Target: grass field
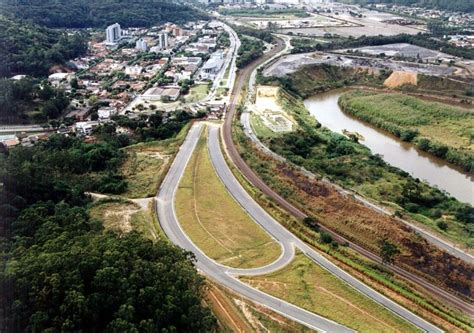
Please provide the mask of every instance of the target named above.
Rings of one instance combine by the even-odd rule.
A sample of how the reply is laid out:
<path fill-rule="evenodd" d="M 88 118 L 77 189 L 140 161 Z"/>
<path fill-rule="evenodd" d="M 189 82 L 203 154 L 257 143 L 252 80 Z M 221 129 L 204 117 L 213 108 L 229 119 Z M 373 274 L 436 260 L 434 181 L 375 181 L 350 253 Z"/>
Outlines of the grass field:
<path fill-rule="evenodd" d="M 472 332 L 472 320 L 458 311 L 434 299 L 423 290 L 413 285 L 408 285 L 406 281 L 386 272 L 384 267 L 375 265 L 371 262 L 349 248 L 340 245 L 336 251 L 329 245 L 321 243 L 319 234 L 283 211 L 254 187 L 249 184 L 236 168 L 231 168 L 234 174 L 247 191 L 260 205 L 290 231 L 309 244 L 331 256 L 336 264 L 374 289 L 385 295 L 448 332 Z M 365 217 L 361 210 L 346 200 L 341 202 L 341 196 L 331 195 L 331 190 L 325 194 L 327 187 L 318 182 L 310 181 L 305 177 L 291 177 L 293 172 L 290 168 L 286 169 L 273 160 L 269 160 L 256 148 L 251 146 L 249 141 L 245 140 L 245 135 L 242 128 L 236 127 L 234 141 L 238 143 L 239 150 L 246 158 L 247 163 L 269 184 L 288 200 L 300 208 L 318 217 L 320 222 L 337 228 L 341 218 L 349 221 L 353 218 L 362 220 L 358 226 L 366 226 L 369 221 L 380 225 L 390 235 L 399 235 L 405 244 L 404 235 L 408 232 L 396 222 L 379 223 L 372 213 Z M 367 228 L 348 228 L 350 232 L 349 236 L 353 236 L 359 240 L 359 235 L 363 235 L 363 239 L 370 238 L 371 243 L 378 238 L 377 232 L 372 225 Z M 304 194 L 308 191 L 316 195 L 311 196 Z M 432 262 L 436 262 L 442 259 L 435 258 Z M 327 206 L 331 209 L 326 213 Z"/>
<path fill-rule="evenodd" d="M 264 124 L 260 116 L 252 112 L 250 115 L 250 121 L 251 127 L 254 132 L 257 136 L 259 138 L 263 139 L 270 138 L 278 136 L 278 134 L 274 132 Z"/>
<path fill-rule="evenodd" d="M 187 103 L 188 102 L 196 102 L 206 97 L 206 96 L 208 92 L 208 85 L 206 84 L 200 84 L 193 86 L 190 90 L 188 94 L 185 98 Z"/>
<path fill-rule="evenodd" d="M 242 278 L 242 280 L 261 290 L 318 314 L 361 332 L 418 332 L 417 328 L 405 321 L 388 310 L 367 298 L 314 263 L 300 252 L 291 264 L 279 271 L 263 276 L 247 278 Z"/>
<path fill-rule="evenodd" d="M 128 183 L 128 190 L 122 195 L 129 198 L 141 198 L 155 196 L 159 186 L 166 173 L 168 167 L 174 155 L 177 151 L 190 126 L 185 126 L 181 132 L 174 138 L 160 141 L 154 141 L 142 143 L 125 148 L 127 152 L 127 158 L 122 166 L 121 170 Z"/>
<path fill-rule="evenodd" d="M 416 97 L 397 94 L 377 93 L 361 91 L 354 91 L 343 94 L 340 100 L 340 104 L 344 111 L 391 133 L 407 141 L 413 141 L 422 149 L 463 167 L 467 170 L 474 170 L 474 113 L 466 109 L 437 102 L 426 101 Z"/>
<path fill-rule="evenodd" d="M 210 307 L 218 322 L 218 328 L 216 333 L 233 332 L 282 332 L 293 333 L 314 332 L 314 331 L 300 324 L 282 316 L 264 307 L 251 302 L 225 288 L 221 287 L 217 284 L 207 280 L 208 284 L 205 296 L 206 304 Z"/>
<path fill-rule="evenodd" d="M 278 258 L 281 252 L 280 246 L 262 229 L 254 222 L 230 195 L 216 174 L 208 155 L 205 137 L 202 137 L 187 167 L 176 194 L 176 212 L 179 220 L 184 230 L 197 246 L 209 256 L 219 262 L 228 266 L 245 268 L 256 267 L 271 263 Z"/>

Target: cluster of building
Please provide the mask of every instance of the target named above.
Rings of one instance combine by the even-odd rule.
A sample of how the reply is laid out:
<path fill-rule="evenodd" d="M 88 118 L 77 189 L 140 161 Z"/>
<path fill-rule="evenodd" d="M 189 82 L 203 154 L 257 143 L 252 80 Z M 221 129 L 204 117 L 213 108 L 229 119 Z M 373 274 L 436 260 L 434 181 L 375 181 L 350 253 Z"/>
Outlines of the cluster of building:
<path fill-rule="evenodd" d="M 87 55 L 70 61 L 68 66 L 75 70 L 50 74 L 48 80 L 52 86 L 61 88 L 71 96 L 69 111 L 65 116 L 73 119 L 77 122 L 73 129 L 79 134 L 86 135 L 91 133 L 94 127 L 103 122 L 108 122 L 114 114 L 121 114 L 139 98 L 147 103 L 176 101 L 181 95 L 181 82 L 186 81 L 186 84 L 205 84 L 214 79 L 216 74 L 223 68 L 226 49 L 217 48 L 217 39 L 224 29 L 219 25 L 211 25 L 204 21 L 186 23 L 183 27 L 170 23 L 149 28 L 129 28 L 125 30 L 117 23 L 108 26 L 105 31 L 105 41 L 90 41 Z"/>
<path fill-rule="evenodd" d="M 467 26 L 474 22 L 474 14 L 472 13 L 454 12 L 445 10 L 431 9 L 419 7 L 397 5 L 393 4 L 375 4 L 371 5 L 376 9 L 383 10 L 389 10 L 392 12 L 406 16 L 410 16 L 416 18 L 426 19 L 430 20 L 435 19 L 439 19 L 445 21 L 453 26 Z"/>
<path fill-rule="evenodd" d="M 254 5 L 267 5 L 270 7 L 276 6 L 277 9 L 279 5 L 308 5 L 315 4 L 328 3 L 333 0 L 197 0 L 202 4 L 214 4 L 233 5 L 242 6 L 246 7 Z"/>
<path fill-rule="evenodd" d="M 223 76 L 223 67 L 233 50 L 217 43 L 219 36 L 225 32 L 223 24 L 217 22 L 197 21 L 180 26 L 170 23 L 149 28 L 131 28 L 123 29 L 117 22 L 105 28 L 105 39 L 96 38 L 104 33 L 92 30 L 87 54 L 72 60 L 65 67 L 58 67 L 62 72 L 52 73 L 48 78 L 49 84 L 66 92 L 70 100 L 70 104 L 64 116 L 65 120 L 60 128 L 39 128 L 16 135 L 0 135 L 0 146 L 8 148 L 18 145 L 30 145 L 40 140 L 46 140 L 52 132 L 67 135 L 71 133 L 85 137 L 88 141 L 94 129 L 101 124 L 113 121 L 114 115 L 126 115 L 137 118 L 140 112 L 148 112 L 164 111 L 169 117 L 169 111 L 176 110 L 177 104 L 171 103 L 180 99 L 179 108 L 192 112 L 206 111 L 209 117 L 215 119 L 222 117 L 225 109 L 225 101 L 210 101 L 206 98 L 208 93 L 215 90 L 212 84 L 219 72 L 219 82 Z M 193 98 L 184 95 L 196 85 Z M 26 75 L 17 75 L 10 79 L 19 80 Z M 38 132 L 45 135 L 29 134 Z"/>
<path fill-rule="evenodd" d="M 9 149 L 18 145 L 27 146 L 31 146 L 36 143 L 40 141 L 46 141 L 50 135 L 46 134 L 29 134 L 24 133 L 20 134 L 10 134 L 0 135 L 0 145 L 4 147 L 5 149 Z"/>
<path fill-rule="evenodd" d="M 463 35 L 457 34 L 459 35 L 454 35 L 444 36 L 445 39 L 450 43 L 456 46 L 457 47 L 470 48 L 474 48 L 474 35 Z"/>

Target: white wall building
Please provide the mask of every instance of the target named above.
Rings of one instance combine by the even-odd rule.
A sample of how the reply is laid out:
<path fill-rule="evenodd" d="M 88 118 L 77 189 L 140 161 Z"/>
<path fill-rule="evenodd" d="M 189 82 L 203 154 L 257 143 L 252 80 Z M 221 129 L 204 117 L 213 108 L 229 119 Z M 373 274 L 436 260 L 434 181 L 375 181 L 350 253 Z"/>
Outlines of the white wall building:
<path fill-rule="evenodd" d="M 121 40 L 122 34 L 121 26 L 117 23 L 111 25 L 106 28 L 106 43 L 109 44 L 115 44 Z"/>
<path fill-rule="evenodd" d="M 135 50 L 136 48 L 139 51 L 144 52 L 148 51 L 148 46 L 147 41 L 142 38 L 138 39 L 136 42 Z"/>
<path fill-rule="evenodd" d="M 224 63 L 223 54 L 220 52 L 215 52 L 210 58 L 202 67 L 200 75 L 201 79 L 214 79 L 215 75 L 220 71 Z"/>
<path fill-rule="evenodd" d="M 103 107 L 98 109 L 98 115 L 99 121 L 101 121 L 108 120 L 109 118 L 117 113 L 117 109 L 113 107 Z"/>
<path fill-rule="evenodd" d="M 161 32 L 158 36 L 158 46 L 163 50 L 168 48 L 168 33 L 166 32 Z"/>

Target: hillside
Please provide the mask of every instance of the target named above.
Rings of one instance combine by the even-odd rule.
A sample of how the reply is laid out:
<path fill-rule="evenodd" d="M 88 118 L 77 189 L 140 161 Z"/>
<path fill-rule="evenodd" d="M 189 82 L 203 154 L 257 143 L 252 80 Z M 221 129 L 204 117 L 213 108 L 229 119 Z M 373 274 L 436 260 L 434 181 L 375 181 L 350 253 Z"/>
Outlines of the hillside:
<path fill-rule="evenodd" d="M 68 35 L 68 34 L 16 19 L 8 18 L 4 16 L 0 15 L 0 77 L 8 77 L 14 74 L 29 74 L 35 76 L 40 76 L 48 74 L 49 68 L 55 64 L 61 64 L 70 59 L 84 53 L 87 49 L 87 40 L 85 36 L 81 34 Z"/>
<path fill-rule="evenodd" d="M 47 0 L 17 1 L 0 0 L 0 13 L 10 14 L 22 19 L 27 19 L 39 24 L 54 28 L 73 28 L 104 27 L 111 23 L 118 22 L 124 27 L 135 26 L 148 26 L 169 21 L 179 23 L 203 18 L 205 14 L 200 12 L 195 9 L 168 1 L 162 1 L 146 0 L 137 2 L 133 1 L 117 0 L 98 1 L 88 0 L 67 1 L 65 0 Z"/>

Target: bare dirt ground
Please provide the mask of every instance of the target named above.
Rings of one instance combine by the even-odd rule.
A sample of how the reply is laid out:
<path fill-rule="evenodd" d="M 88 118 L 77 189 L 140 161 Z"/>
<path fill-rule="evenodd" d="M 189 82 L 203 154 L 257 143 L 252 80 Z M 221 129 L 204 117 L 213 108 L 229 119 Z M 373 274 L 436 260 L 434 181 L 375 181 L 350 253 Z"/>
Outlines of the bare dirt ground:
<path fill-rule="evenodd" d="M 293 54 L 282 57 L 268 67 L 263 72 L 264 76 L 272 76 L 281 77 L 292 73 L 298 70 L 302 65 L 310 65 L 325 64 L 344 67 L 358 67 L 366 69 L 387 69 L 395 71 L 400 71 L 415 72 L 421 74 L 440 76 L 444 76 L 451 75 L 459 71 L 457 68 L 444 65 L 422 64 L 410 62 L 404 62 L 387 59 L 379 59 L 364 57 L 341 55 L 341 54 L 318 52 Z"/>
<path fill-rule="evenodd" d="M 384 86 L 391 88 L 395 88 L 406 84 L 417 85 L 417 73 L 409 72 L 395 71 L 384 81 Z"/>

